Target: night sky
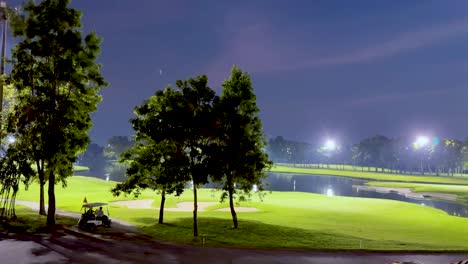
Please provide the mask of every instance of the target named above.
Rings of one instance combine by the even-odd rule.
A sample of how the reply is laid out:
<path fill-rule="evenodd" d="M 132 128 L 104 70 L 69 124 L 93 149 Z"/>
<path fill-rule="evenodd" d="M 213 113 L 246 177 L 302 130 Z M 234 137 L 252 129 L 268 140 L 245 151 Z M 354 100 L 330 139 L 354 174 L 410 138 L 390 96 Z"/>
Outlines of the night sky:
<path fill-rule="evenodd" d="M 207 74 L 212 88 L 219 93 L 222 81 L 227 78 L 234 63 L 251 75 L 266 134 L 315 143 L 332 137 L 339 141 L 357 141 L 365 137 L 381 134 L 391 137 L 424 135 L 464 139 L 468 134 L 468 0 L 434 1 L 317 0 L 291 1 L 267 0 L 223 1 L 89 0 L 75 0 L 71 5 L 83 11 L 84 31 L 96 30 L 104 40 L 99 61 L 103 65 L 102 73 L 110 85 L 102 91 L 103 100 L 93 118 L 94 126 L 89 134 L 94 142 L 104 144 L 110 136 L 134 134 L 128 121 L 133 115 L 133 108 L 155 92 L 178 79 L 185 79 L 201 74 Z M 6 1 L 12 6 L 20 1 Z"/>

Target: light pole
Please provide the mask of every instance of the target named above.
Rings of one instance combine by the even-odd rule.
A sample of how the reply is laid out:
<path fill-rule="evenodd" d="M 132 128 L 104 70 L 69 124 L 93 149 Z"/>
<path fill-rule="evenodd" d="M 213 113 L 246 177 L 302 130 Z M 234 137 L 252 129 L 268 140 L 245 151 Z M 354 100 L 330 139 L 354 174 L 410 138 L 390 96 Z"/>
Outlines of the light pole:
<path fill-rule="evenodd" d="M 0 16 L 3 23 L 2 38 L 1 56 L 0 69 L 0 74 L 3 75 L 5 74 L 5 64 L 6 42 L 7 20 L 8 19 L 7 14 L 7 5 L 5 1 L 1 1 L 0 4 Z M 3 79 L 1 80 L 0 81 L 0 115 L 3 111 L 3 93 L 4 83 Z"/>
<path fill-rule="evenodd" d="M 327 168 L 329 168 L 330 159 L 333 153 L 337 148 L 337 145 L 335 141 L 331 139 L 328 139 L 325 143 L 323 147 L 322 148 L 324 151 L 327 161 L 326 160 Z"/>
<path fill-rule="evenodd" d="M 423 154 L 424 148 L 424 147 L 428 145 L 430 140 L 429 139 L 428 137 L 424 136 L 419 136 L 415 142 L 414 141 L 414 146 L 417 151 L 419 152 L 420 158 L 420 171 L 421 175 L 424 175 L 423 158 L 424 152 Z"/>

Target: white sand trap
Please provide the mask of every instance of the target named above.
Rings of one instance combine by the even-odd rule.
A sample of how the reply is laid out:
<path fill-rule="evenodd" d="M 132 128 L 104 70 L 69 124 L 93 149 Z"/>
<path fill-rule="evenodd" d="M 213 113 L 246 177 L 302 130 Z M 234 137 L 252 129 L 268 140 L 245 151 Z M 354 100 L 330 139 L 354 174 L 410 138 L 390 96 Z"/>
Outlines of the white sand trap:
<path fill-rule="evenodd" d="M 121 201 L 113 202 L 113 204 L 122 205 L 120 206 L 125 206 L 130 209 L 153 209 L 152 204 L 154 200 L 155 199 L 144 199 L 142 200 L 135 200 Z"/>
<path fill-rule="evenodd" d="M 177 208 L 165 208 L 165 211 L 187 212 L 191 212 L 194 209 L 193 202 L 182 202 L 177 204 Z M 217 202 L 199 202 L 197 203 L 198 209 L 198 211 L 205 211 L 206 207 L 215 205 L 220 204 Z"/>
<path fill-rule="evenodd" d="M 238 212 L 255 212 L 260 211 L 256 208 L 252 207 L 235 207 L 235 211 Z M 215 210 L 216 211 L 230 211 L 230 208 L 223 208 Z"/>

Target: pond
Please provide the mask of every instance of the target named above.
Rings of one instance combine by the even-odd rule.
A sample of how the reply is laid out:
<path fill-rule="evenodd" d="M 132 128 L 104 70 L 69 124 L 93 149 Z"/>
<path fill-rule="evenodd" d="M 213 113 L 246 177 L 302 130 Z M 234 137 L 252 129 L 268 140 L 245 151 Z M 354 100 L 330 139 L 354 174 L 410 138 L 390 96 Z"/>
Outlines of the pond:
<path fill-rule="evenodd" d="M 284 173 L 268 173 L 267 181 L 268 183 L 267 189 L 274 191 L 294 191 L 316 193 L 332 196 L 344 196 L 357 197 L 374 198 L 389 199 L 419 204 L 422 206 L 428 206 L 440 209 L 451 215 L 463 217 L 468 217 L 468 206 L 457 202 L 440 200 L 434 200 L 422 197 L 420 198 L 409 197 L 396 193 L 383 193 L 372 190 L 362 190 L 356 186 L 364 186 L 367 180 L 363 180 L 344 177 L 313 175 L 299 175 Z"/>

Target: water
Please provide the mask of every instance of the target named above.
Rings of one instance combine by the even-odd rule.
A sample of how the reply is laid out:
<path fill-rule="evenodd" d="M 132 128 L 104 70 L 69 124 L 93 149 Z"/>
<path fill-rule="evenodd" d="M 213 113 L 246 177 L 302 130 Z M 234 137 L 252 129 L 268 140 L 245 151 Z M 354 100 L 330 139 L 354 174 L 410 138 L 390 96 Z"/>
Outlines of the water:
<path fill-rule="evenodd" d="M 422 206 L 428 206 L 440 209 L 451 215 L 463 217 L 468 217 L 468 206 L 460 203 L 449 201 L 433 200 L 425 198 L 418 199 L 406 197 L 406 196 L 395 193 L 381 193 L 376 191 L 364 190 L 360 190 L 352 186 L 366 185 L 367 180 L 362 180 L 344 177 L 309 175 L 299 175 L 279 173 L 269 173 L 268 176 L 267 181 L 269 185 L 267 190 L 278 191 L 291 191 L 306 192 L 323 194 L 329 196 L 344 196 L 357 197 L 374 198 L 389 199 L 419 204 Z"/>

